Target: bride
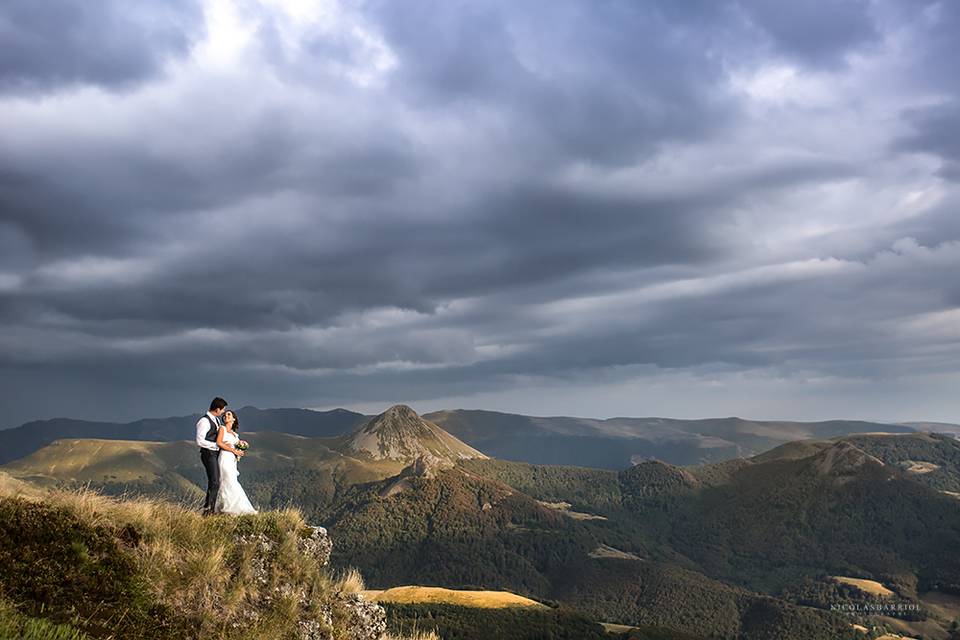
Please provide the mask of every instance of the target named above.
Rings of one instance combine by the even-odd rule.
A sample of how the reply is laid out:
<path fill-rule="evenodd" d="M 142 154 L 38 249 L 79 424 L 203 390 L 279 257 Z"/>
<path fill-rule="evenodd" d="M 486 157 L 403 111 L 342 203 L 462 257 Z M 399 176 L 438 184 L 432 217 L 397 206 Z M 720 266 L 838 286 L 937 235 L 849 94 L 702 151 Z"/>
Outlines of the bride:
<path fill-rule="evenodd" d="M 225 425 L 219 428 L 216 444 L 222 449 L 219 459 L 219 464 L 221 483 L 215 509 L 216 512 L 231 514 L 242 514 L 257 513 L 256 509 L 251 504 L 238 480 L 239 471 L 237 465 L 238 458 L 243 456 L 244 452 L 234 448 L 241 441 L 236 432 L 240 423 L 234 411 L 227 410 L 224 415 Z"/>

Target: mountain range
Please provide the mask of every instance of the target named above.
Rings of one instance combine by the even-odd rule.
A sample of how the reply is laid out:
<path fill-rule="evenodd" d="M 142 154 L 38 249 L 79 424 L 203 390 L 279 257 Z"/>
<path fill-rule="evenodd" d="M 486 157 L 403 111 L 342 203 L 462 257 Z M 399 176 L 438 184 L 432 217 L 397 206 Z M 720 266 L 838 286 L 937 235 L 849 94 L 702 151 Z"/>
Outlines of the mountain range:
<path fill-rule="evenodd" d="M 241 464 L 241 480 L 256 504 L 273 509 L 296 505 L 309 520 L 326 526 L 335 542 L 334 564 L 360 568 L 374 589 L 419 583 L 465 589 L 500 589 L 569 607 L 595 620 L 662 629 L 689 637 L 754 638 L 862 638 L 850 630 L 852 621 L 908 635 L 945 639 L 960 613 L 960 558 L 949 552 L 960 544 L 960 443 L 952 437 L 894 425 L 887 431 L 872 423 L 795 423 L 790 436 L 819 433 L 819 437 L 788 441 L 757 454 L 688 466 L 646 458 L 616 470 L 500 459 L 440 426 L 442 422 L 477 443 L 498 415 L 447 412 L 419 416 L 407 406 L 396 406 L 373 418 L 345 412 L 284 413 L 293 419 L 311 418 L 297 428 L 317 436 L 245 429 L 272 412 L 240 414 L 245 435 L 254 446 Z M 86 485 L 107 493 L 141 493 L 194 503 L 203 480 L 194 445 L 185 441 L 157 442 L 78 438 L 58 440 L 2 467 L 5 481 L 62 486 Z M 727 419 L 696 424 L 700 437 L 772 437 L 769 424 Z M 549 421 L 521 428 L 579 438 L 575 419 L 540 419 L 511 416 L 508 422 Z M 878 604 L 890 606 L 874 615 L 838 616 L 834 609 Z M 330 425 L 334 420 L 355 425 L 339 433 Z M 660 427 L 674 435 L 689 421 Z M 632 422 L 603 426 L 626 430 Z M 843 433 L 855 425 L 869 432 Z M 623 442 L 631 437 L 602 435 Z"/>
<path fill-rule="evenodd" d="M 450 410 L 424 414 L 424 418 L 472 448 L 495 458 L 543 464 L 575 465 L 620 470 L 642 460 L 655 458 L 674 464 L 697 464 L 753 455 L 790 441 L 867 432 L 908 433 L 920 430 L 960 432 L 959 425 L 922 423 L 900 424 L 842 420 L 812 422 L 748 420 L 734 417 L 693 420 L 658 418 L 611 418 L 606 420 L 566 417 L 538 417 L 479 410 Z M 85 438 L 160 441 L 190 440 L 197 415 L 147 419 L 126 423 L 87 421 L 64 418 L 29 422 L 11 429 L 0 430 L 0 465 L 24 457 L 58 439 Z M 356 429 L 374 417 L 342 409 L 316 411 L 305 409 L 261 409 L 247 406 L 237 411 L 243 431 L 276 432 L 308 437 L 330 438 L 354 433 Z"/>
<path fill-rule="evenodd" d="M 360 567 L 376 587 L 415 582 L 466 588 L 497 588 L 561 602 L 599 620 L 664 627 L 696 637 L 795 638 L 843 638 L 853 621 L 915 637 L 947 638 L 960 614 L 960 559 L 950 551 L 960 545 L 960 506 L 956 489 L 960 442 L 937 434 L 864 435 L 791 443 L 757 456 L 713 464 L 682 467 L 649 460 L 619 472 L 488 459 L 461 460 L 454 468 L 425 473 L 405 469 L 403 488 L 394 492 L 395 478 L 353 486 L 317 513 L 338 541 L 337 562 Z M 849 617 L 845 627 L 832 610 L 873 606 L 879 614 Z"/>

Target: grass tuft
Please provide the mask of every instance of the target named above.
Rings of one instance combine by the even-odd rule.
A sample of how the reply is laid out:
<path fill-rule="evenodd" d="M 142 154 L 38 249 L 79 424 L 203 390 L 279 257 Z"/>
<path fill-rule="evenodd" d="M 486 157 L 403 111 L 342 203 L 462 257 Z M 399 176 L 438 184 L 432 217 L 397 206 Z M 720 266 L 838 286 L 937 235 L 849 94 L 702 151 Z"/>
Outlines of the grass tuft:
<path fill-rule="evenodd" d="M 333 588 L 335 592 L 343 594 L 358 594 L 366 589 L 363 577 L 359 570 L 353 567 L 350 567 L 337 574 L 333 582 Z"/>
<path fill-rule="evenodd" d="M 91 640 L 90 637 L 70 624 L 57 624 L 41 618 L 34 618 L 22 614 L 9 602 L 0 599 L 0 639 L 35 640 Z"/>

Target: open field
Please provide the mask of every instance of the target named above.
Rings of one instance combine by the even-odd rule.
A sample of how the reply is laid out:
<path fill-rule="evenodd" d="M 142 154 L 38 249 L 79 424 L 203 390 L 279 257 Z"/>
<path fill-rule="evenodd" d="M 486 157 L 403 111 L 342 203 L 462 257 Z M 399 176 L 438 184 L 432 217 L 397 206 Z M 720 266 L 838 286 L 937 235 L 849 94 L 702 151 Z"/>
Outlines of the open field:
<path fill-rule="evenodd" d="M 869 594 L 882 597 L 892 597 L 896 595 L 894 591 L 890 590 L 879 582 L 871 580 L 855 578 L 843 576 L 832 576 L 832 578 L 838 582 L 851 585 L 856 587 L 862 591 Z"/>
<path fill-rule="evenodd" d="M 365 590 L 361 593 L 369 599 L 382 603 L 411 604 L 447 604 L 480 608 L 527 607 L 546 608 L 546 606 L 534 600 L 505 591 L 480 591 L 448 589 L 439 587 L 410 585 L 394 587 L 384 590 Z"/>

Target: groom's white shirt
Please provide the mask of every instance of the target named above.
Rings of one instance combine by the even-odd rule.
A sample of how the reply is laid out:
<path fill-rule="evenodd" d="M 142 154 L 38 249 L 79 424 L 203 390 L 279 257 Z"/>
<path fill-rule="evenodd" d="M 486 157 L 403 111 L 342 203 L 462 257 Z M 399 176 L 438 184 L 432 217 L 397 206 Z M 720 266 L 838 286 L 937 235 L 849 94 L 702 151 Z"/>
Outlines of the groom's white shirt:
<path fill-rule="evenodd" d="M 208 411 L 205 416 L 200 418 L 196 425 L 196 443 L 199 447 L 211 450 L 218 450 L 219 448 L 217 444 L 206 439 L 206 435 L 209 430 L 210 426 L 206 418 L 209 418 L 213 423 L 215 425 L 219 426 L 219 420 Z"/>

